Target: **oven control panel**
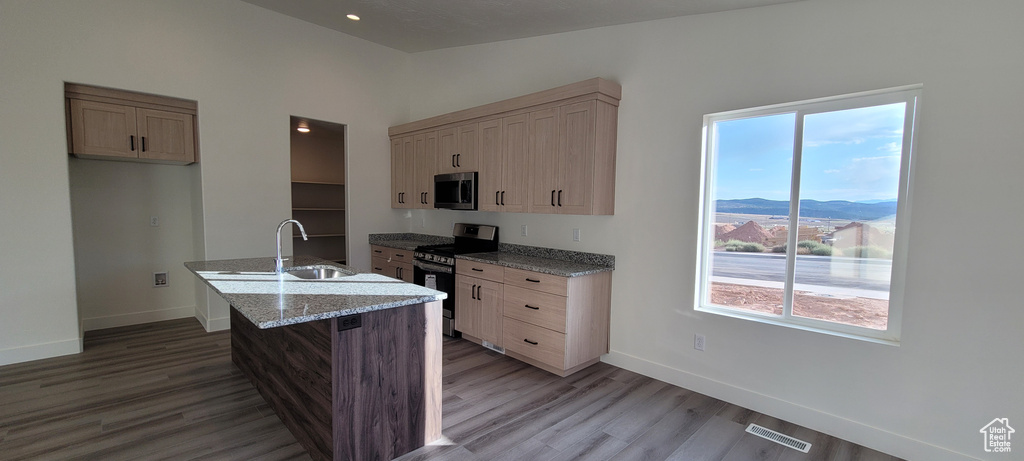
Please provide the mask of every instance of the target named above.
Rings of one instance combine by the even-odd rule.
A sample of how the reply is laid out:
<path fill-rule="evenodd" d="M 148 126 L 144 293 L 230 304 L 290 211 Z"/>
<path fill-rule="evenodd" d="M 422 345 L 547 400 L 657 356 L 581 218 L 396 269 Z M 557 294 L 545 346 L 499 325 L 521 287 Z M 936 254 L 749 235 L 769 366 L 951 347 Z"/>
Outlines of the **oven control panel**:
<path fill-rule="evenodd" d="M 455 264 L 455 258 L 448 256 L 439 255 L 435 254 L 420 252 L 414 252 L 414 259 L 424 261 L 431 262 L 443 265 L 454 266 Z"/>

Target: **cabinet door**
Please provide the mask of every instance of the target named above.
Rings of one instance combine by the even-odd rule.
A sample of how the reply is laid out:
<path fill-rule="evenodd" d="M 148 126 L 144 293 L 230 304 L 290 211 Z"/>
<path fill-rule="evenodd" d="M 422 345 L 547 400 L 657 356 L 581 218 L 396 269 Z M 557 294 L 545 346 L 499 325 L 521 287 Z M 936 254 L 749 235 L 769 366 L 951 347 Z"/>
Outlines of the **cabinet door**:
<path fill-rule="evenodd" d="M 162 160 L 180 162 L 195 162 L 194 128 L 192 115 L 148 109 L 136 108 L 137 118 L 137 130 L 139 138 L 139 158 L 143 159 Z"/>
<path fill-rule="evenodd" d="M 71 99 L 72 151 L 76 154 L 134 158 L 138 157 L 138 140 L 136 121 L 136 109 L 132 107 L 83 100 Z"/>
<path fill-rule="evenodd" d="M 502 180 L 503 176 L 502 135 L 502 126 L 500 118 L 479 123 L 480 137 L 480 163 L 478 192 L 479 190 L 478 206 L 480 211 L 501 211 L 500 195 L 503 188 Z"/>
<path fill-rule="evenodd" d="M 556 213 L 556 196 L 557 161 L 559 132 L 558 128 L 558 108 L 553 108 L 530 113 L 528 121 L 528 149 L 530 168 L 528 203 L 528 212 L 535 213 Z"/>
<path fill-rule="evenodd" d="M 594 167 L 594 148 L 596 113 L 596 101 L 590 101 L 560 107 L 559 116 L 559 145 L 557 169 L 558 173 L 557 179 L 558 189 L 556 200 L 558 213 L 573 214 L 592 214 L 593 209 Z"/>
<path fill-rule="evenodd" d="M 526 212 L 529 186 L 529 163 L 527 126 L 528 120 L 527 114 L 514 116 L 503 118 L 501 133 L 502 139 L 501 146 L 503 162 L 502 167 L 502 181 L 503 187 L 499 200 L 505 212 Z"/>
<path fill-rule="evenodd" d="M 425 199 L 422 192 L 419 187 L 419 171 L 417 170 L 426 154 L 426 138 L 425 134 L 413 135 L 412 151 L 406 153 L 406 190 L 410 192 L 405 196 L 405 204 L 407 208 L 424 208 L 425 204 Z"/>
<path fill-rule="evenodd" d="M 479 128 L 478 123 L 470 123 L 472 124 L 463 125 L 458 128 L 459 138 L 459 147 L 456 156 L 456 172 L 473 172 L 478 171 L 480 144 Z"/>
<path fill-rule="evenodd" d="M 392 139 L 392 208 L 409 208 L 416 204 L 415 197 L 410 197 L 415 194 L 410 193 L 408 172 L 414 167 L 409 162 L 413 155 L 414 149 L 414 141 L 412 135 L 399 138 Z"/>
<path fill-rule="evenodd" d="M 456 156 L 459 148 L 458 141 L 458 132 L 456 128 L 446 128 L 438 131 L 438 143 L 437 166 L 436 171 L 440 174 L 447 174 L 456 172 Z"/>
<path fill-rule="evenodd" d="M 395 278 L 403 281 L 409 283 L 413 283 L 414 277 L 414 270 L 411 264 L 398 263 L 392 262 L 393 269 L 391 276 Z"/>
<path fill-rule="evenodd" d="M 434 196 L 433 185 L 436 172 L 438 151 L 438 131 L 432 131 L 424 135 L 424 145 L 422 155 L 418 151 L 415 161 L 415 191 L 418 199 L 422 196 L 423 203 L 421 204 L 421 208 L 433 208 Z"/>
<path fill-rule="evenodd" d="M 480 333 L 479 338 L 490 342 L 499 347 L 502 347 L 503 341 L 502 323 L 503 321 L 503 284 L 487 280 L 475 279 L 479 287 L 476 292 L 477 300 L 481 314 Z"/>
<path fill-rule="evenodd" d="M 482 313 L 476 299 L 476 290 L 479 285 L 479 280 L 471 277 L 461 276 L 457 275 L 455 282 L 455 328 L 463 334 L 477 338 L 481 338 Z"/>

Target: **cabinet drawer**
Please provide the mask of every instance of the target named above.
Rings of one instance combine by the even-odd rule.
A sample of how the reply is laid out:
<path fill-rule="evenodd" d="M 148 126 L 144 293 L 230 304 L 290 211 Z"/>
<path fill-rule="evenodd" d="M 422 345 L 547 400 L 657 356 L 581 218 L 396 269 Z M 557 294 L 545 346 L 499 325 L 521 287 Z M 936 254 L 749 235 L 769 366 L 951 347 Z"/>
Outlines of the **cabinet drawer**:
<path fill-rule="evenodd" d="M 390 251 L 390 257 L 393 262 L 403 262 L 411 264 L 413 255 L 413 251 L 392 248 Z"/>
<path fill-rule="evenodd" d="M 567 296 L 567 278 L 558 276 L 510 268 L 506 268 L 504 274 L 504 283 L 512 285 L 562 296 Z"/>
<path fill-rule="evenodd" d="M 504 347 L 509 351 L 515 352 L 560 369 L 565 369 L 565 335 L 548 329 L 506 317 L 504 321 L 503 330 Z"/>
<path fill-rule="evenodd" d="M 521 321 L 564 333 L 566 324 L 566 299 L 565 297 L 509 285 L 504 290 L 504 315 Z"/>
<path fill-rule="evenodd" d="M 388 257 L 388 253 L 389 249 L 388 248 L 375 245 L 371 245 L 371 257 L 375 257 L 382 258 L 386 260 Z"/>
<path fill-rule="evenodd" d="M 385 257 L 381 257 L 373 256 L 371 259 L 371 272 L 378 274 L 385 275 L 389 275 L 387 271 L 389 265 Z"/>
<path fill-rule="evenodd" d="M 503 282 L 505 268 L 501 266 L 465 260 L 456 260 L 456 274 L 460 274 L 497 282 Z"/>

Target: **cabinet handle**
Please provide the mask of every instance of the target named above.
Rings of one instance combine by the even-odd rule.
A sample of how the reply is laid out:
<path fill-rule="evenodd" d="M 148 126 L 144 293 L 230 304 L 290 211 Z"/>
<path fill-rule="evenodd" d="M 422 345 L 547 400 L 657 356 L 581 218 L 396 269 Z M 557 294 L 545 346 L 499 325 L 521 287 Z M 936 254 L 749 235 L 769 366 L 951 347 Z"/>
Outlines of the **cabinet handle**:
<path fill-rule="evenodd" d="M 483 269 L 481 269 L 473 267 L 472 269 L 471 267 L 471 270 L 479 272 L 483 272 Z"/>
<path fill-rule="evenodd" d="M 396 267 L 396 278 L 401 279 L 402 277 L 401 272 L 402 274 L 402 268 L 400 267 Z"/>
<path fill-rule="evenodd" d="M 499 200 L 499 191 L 496 191 L 495 194 L 495 205 L 500 205 Z"/>
<path fill-rule="evenodd" d="M 427 200 L 427 196 L 428 192 L 423 192 L 422 194 L 423 196 L 422 200 L 423 200 L 422 204 L 428 204 Z"/>
<path fill-rule="evenodd" d="M 532 278 L 526 278 L 525 280 L 529 282 L 538 283 L 540 283 L 540 280 L 530 279 Z"/>
<path fill-rule="evenodd" d="M 374 267 L 374 270 L 379 271 L 383 271 L 383 268 L 379 267 Z"/>
<path fill-rule="evenodd" d="M 562 205 L 562 190 L 558 190 L 558 206 L 561 207 Z"/>
<path fill-rule="evenodd" d="M 452 154 L 452 161 L 451 163 L 453 168 L 456 167 L 455 161 L 456 155 L 454 154 Z"/>
<path fill-rule="evenodd" d="M 480 286 L 477 286 L 477 298 L 478 300 L 482 300 L 482 295 L 481 291 L 482 289 L 482 285 L 478 285 Z"/>
<path fill-rule="evenodd" d="M 378 253 L 379 254 L 384 252 L 381 250 L 374 250 L 373 249 L 374 253 Z"/>
<path fill-rule="evenodd" d="M 551 206 L 555 206 L 555 190 L 552 190 L 551 193 Z"/>
<path fill-rule="evenodd" d="M 478 286 L 474 284 L 471 288 L 471 298 L 473 299 L 477 299 L 476 296 L 476 286 Z"/>
<path fill-rule="evenodd" d="M 456 154 L 456 165 L 457 167 L 461 167 L 461 154 Z"/>
<path fill-rule="evenodd" d="M 144 137 L 141 137 L 141 151 L 144 152 L 146 151 L 146 137 L 142 136 Z"/>
<path fill-rule="evenodd" d="M 504 202 L 505 191 L 501 191 L 501 205 L 503 206 L 505 205 Z"/>
<path fill-rule="evenodd" d="M 135 151 L 135 137 L 134 135 L 130 135 L 130 149 L 131 151 Z"/>
<path fill-rule="evenodd" d="M 527 308 L 534 310 L 538 310 L 541 308 L 533 306 L 529 305 L 523 305 Z"/>
<path fill-rule="evenodd" d="M 528 339 L 524 339 L 524 342 L 528 343 L 532 345 L 537 345 L 540 343 L 532 341 L 531 341 Z"/>

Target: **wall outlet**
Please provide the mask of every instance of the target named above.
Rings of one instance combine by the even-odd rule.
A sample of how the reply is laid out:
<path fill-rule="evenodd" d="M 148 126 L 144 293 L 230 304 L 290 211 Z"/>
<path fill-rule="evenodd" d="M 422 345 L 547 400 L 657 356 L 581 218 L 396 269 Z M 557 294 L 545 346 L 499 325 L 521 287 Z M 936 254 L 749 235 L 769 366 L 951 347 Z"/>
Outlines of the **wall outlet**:
<path fill-rule="evenodd" d="M 159 220 L 158 216 L 151 216 L 150 219 L 150 226 L 153 227 L 158 227 L 159 225 Z"/>
<path fill-rule="evenodd" d="M 527 236 L 528 234 L 527 230 L 527 226 L 528 225 L 525 224 L 521 225 L 521 236 Z"/>
<path fill-rule="evenodd" d="M 694 337 L 694 349 L 700 351 L 705 351 L 705 335 L 695 334 Z"/>
<path fill-rule="evenodd" d="M 576 242 L 580 242 L 580 229 L 578 228 L 573 228 L 573 241 Z"/>
<path fill-rule="evenodd" d="M 168 278 L 168 272 L 155 272 L 153 275 L 153 287 L 163 287 L 169 285 Z"/>

